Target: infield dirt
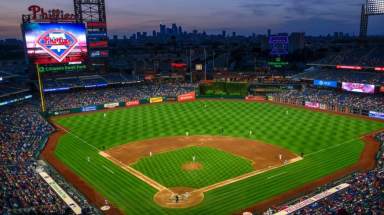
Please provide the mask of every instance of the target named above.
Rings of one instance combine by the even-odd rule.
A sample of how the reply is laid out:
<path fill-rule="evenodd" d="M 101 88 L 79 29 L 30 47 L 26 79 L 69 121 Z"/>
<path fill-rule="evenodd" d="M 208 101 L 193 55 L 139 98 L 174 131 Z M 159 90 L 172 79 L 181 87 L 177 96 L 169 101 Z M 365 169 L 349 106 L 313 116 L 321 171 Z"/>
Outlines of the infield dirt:
<path fill-rule="evenodd" d="M 273 145 L 264 143 L 257 141 L 240 138 L 221 136 L 181 136 L 177 137 L 168 137 L 145 140 L 118 146 L 105 151 L 105 153 L 120 161 L 122 163 L 126 165 L 130 165 L 136 162 L 142 158 L 150 156 L 150 153 L 155 154 L 168 152 L 187 147 L 198 146 L 202 146 L 214 148 L 223 151 L 228 152 L 234 155 L 239 156 L 252 161 L 255 170 L 259 170 L 282 165 L 286 159 L 288 161 L 299 157 L 287 149 L 286 149 Z M 278 159 L 280 154 L 282 156 L 282 160 Z"/>

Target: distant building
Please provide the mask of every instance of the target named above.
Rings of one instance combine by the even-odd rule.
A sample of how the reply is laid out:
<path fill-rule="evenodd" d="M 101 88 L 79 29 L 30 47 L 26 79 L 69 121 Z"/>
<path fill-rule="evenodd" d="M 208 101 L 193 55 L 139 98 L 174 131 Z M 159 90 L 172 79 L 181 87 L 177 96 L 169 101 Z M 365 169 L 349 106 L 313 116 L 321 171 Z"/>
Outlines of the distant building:
<path fill-rule="evenodd" d="M 160 24 L 160 35 L 165 35 L 166 33 L 166 25 L 164 25 Z"/>
<path fill-rule="evenodd" d="M 178 33 L 178 28 L 176 24 L 174 24 L 176 23 L 172 24 L 171 32 L 174 36 L 175 35 Z"/>
<path fill-rule="evenodd" d="M 305 33 L 303 32 L 292 32 L 289 38 L 289 51 L 290 53 L 294 52 L 298 50 L 304 49 L 305 45 Z"/>
<path fill-rule="evenodd" d="M 179 26 L 178 29 L 178 34 L 181 35 L 183 34 L 183 30 L 181 26 Z"/>

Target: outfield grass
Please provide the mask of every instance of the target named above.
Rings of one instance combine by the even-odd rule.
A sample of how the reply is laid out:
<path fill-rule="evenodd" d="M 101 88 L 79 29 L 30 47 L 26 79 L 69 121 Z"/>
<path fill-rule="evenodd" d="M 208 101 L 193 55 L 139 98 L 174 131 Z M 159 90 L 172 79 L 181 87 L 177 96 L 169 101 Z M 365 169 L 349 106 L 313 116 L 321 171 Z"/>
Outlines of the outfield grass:
<path fill-rule="evenodd" d="M 194 146 L 168 152 L 157 154 L 151 157 L 147 157 L 143 158 L 132 166 L 136 169 L 158 182 L 167 187 L 180 187 L 201 188 L 254 171 L 251 160 L 245 159 L 223 151 L 208 147 Z M 191 171 L 186 171 L 181 168 L 183 164 L 191 162 L 194 155 L 197 163 L 198 162 L 202 165 L 202 169 Z"/>
<path fill-rule="evenodd" d="M 240 101 L 199 101 L 191 103 L 175 103 L 141 106 L 133 108 L 117 110 L 107 113 L 107 117 L 103 118 L 103 113 L 94 113 L 63 118 L 56 120 L 61 125 L 70 129 L 72 134 L 67 134 L 60 139 L 55 155 L 102 194 L 128 214 L 228 214 L 250 206 L 260 201 L 317 179 L 356 162 L 363 148 L 363 144 L 359 137 L 367 133 L 384 127 L 383 123 L 362 120 L 344 116 L 338 116 L 329 114 L 265 103 L 248 103 Z M 187 130 L 193 135 L 219 135 L 222 127 L 224 128 L 224 135 L 236 137 L 249 138 L 281 146 L 299 154 L 303 151 L 306 155 L 304 160 L 247 179 L 206 193 L 204 201 L 198 206 L 188 209 L 165 209 L 158 206 L 152 201 L 156 190 L 115 165 L 106 159 L 98 155 L 98 150 L 149 138 L 184 135 Z M 254 136 L 248 137 L 249 130 L 254 130 Z M 91 162 L 87 162 L 87 156 L 91 156 Z"/>

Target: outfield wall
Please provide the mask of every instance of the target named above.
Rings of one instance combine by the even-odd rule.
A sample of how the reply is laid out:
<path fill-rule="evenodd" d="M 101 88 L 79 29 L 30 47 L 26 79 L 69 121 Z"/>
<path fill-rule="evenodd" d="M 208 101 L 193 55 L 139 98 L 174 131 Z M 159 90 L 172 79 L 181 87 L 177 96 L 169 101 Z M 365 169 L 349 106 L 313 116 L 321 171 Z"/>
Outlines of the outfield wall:
<path fill-rule="evenodd" d="M 194 101 L 197 99 L 236 99 L 243 100 L 251 102 L 262 102 L 267 100 L 271 102 L 300 106 L 310 109 L 314 109 L 333 112 L 361 115 L 367 117 L 374 119 L 384 120 L 384 113 L 367 110 L 353 109 L 346 106 L 326 104 L 309 101 L 305 101 L 298 99 L 290 99 L 285 97 L 267 96 L 269 97 L 255 96 L 250 96 L 242 97 L 244 96 L 218 95 L 197 95 L 195 91 L 181 95 L 172 97 L 160 97 L 146 98 L 138 100 L 127 101 L 94 105 L 91 105 L 83 107 L 70 109 L 55 111 L 49 111 L 44 115 L 47 117 L 78 113 L 90 112 L 102 110 L 106 109 L 110 109 L 136 106 L 146 104 L 151 104 L 169 102 L 179 102 Z"/>
<path fill-rule="evenodd" d="M 169 102 L 183 102 L 192 101 L 196 100 L 197 97 L 195 92 L 191 92 L 175 97 L 170 96 L 166 97 L 158 97 L 146 98 L 138 100 L 134 100 L 121 102 L 117 102 L 109 103 L 94 105 L 90 105 L 82 107 L 62 110 L 56 111 L 49 111 L 45 114 L 47 117 L 64 115 L 69 114 L 77 113 L 81 113 L 97 111 L 107 109 L 111 109 L 127 107 L 132 107 L 147 104 L 151 104 Z"/>

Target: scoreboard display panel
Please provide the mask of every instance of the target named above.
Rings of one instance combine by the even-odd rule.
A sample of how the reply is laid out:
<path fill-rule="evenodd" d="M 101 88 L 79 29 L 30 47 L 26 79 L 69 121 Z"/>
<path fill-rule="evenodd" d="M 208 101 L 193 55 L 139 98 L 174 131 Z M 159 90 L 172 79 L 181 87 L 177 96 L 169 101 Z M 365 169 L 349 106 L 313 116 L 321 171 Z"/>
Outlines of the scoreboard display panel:
<path fill-rule="evenodd" d="M 371 15 L 380 15 L 384 14 L 384 0 L 367 0 L 367 13 Z"/>
<path fill-rule="evenodd" d="M 86 29 L 84 24 L 72 23 L 28 23 L 23 25 L 23 30 L 25 43 L 26 47 L 27 55 L 31 63 L 42 65 L 67 64 L 80 64 L 87 60 L 87 50 Z"/>

